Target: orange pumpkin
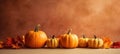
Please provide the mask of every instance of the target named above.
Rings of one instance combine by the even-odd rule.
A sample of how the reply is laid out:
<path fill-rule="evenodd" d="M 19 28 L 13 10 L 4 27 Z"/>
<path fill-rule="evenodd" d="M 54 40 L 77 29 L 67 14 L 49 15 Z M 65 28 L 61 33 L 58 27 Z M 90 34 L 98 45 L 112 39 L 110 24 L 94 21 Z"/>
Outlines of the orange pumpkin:
<path fill-rule="evenodd" d="M 93 48 L 101 48 L 103 45 L 103 40 L 101 38 L 97 38 L 95 34 L 94 37 L 95 38 L 90 38 L 88 41 L 88 47 Z"/>
<path fill-rule="evenodd" d="M 56 39 L 54 35 L 53 34 L 52 38 L 49 38 L 46 43 L 47 47 L 50 48 L 57 48 L 59 45 L 59 39 L 57 37 Z"/>
<path fill-rule="evenodd" d="M 25 45 L 28 47 L 32 48 L 36 48 L 43 47 L 44 46 L 46 41 L 47 41 L 47 36 L 45 32 L 39 30 L 39 26 L 41 25 L 37 25 L 35 28 L 35 30 L 30 31 L 26 34 L 25 39 Z"/>
<path fill-rule="evenodd" d="M 60 39 L 60 43 L 61 47 L 66 48 L 76 48 L 78 45 L 78 36 L 75 34 L 71 34 L 71 29 L 70 29 L 67 34 L 65 34 L 61 35 Z"/>
<path fill-rule="evenodd" d="M 88 38 L 84 37 L 86 36 L 84 34 L 82 38 L 79 38 L 79 42 L 78 46 L 81 47 L 87 47 L 88 45 Z"/>

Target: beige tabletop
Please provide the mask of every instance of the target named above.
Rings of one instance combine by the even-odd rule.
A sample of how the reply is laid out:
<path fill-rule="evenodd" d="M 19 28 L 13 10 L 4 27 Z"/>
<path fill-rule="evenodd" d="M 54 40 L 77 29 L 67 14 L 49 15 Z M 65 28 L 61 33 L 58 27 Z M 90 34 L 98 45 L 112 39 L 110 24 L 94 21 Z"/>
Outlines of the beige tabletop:
<path fill-rule="evenodd" d="M 43 49 L 0 49 L 0 54 L 120 54 L 120 49 L 94 49 L 82 48 L 68 49 L 45 49 L 41 48 Z"/>

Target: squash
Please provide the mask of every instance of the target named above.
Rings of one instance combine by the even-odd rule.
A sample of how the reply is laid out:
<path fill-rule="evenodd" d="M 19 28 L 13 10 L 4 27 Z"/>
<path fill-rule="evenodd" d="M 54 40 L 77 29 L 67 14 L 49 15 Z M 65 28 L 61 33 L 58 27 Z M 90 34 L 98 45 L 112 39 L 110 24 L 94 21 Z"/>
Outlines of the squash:
<path fill-rule="evenodd" d="M 103 40 L 101 38 L 97 38 L 95 34 L 94 37 L 94 38 L 89 39 L 88 42 L 88 47 L 91 48 L 101 48 L 103 45 Z"/>
<path fill-rule="evenodd" d="M 60 36 L 60 46 L 63 48 L 76 48 L 78 45 L 78 36 L 76 34 L 72 34 L 71 31 L 71 29 L 70 29 L 67 34 L 64 34 Z"/>
<path fill-rule="evenodd" d="M 49 38 L 46 43 L 47 47 L 50 48 L 57 48 L 59 45 L 59 39 L 57 37 L 56 39 L 54 35 L 53 34 L 52 38 Z"/>
<path fill-rule="evenodd" d="M 47 36 L 45 32 L 39 30 L 40 25 L 37 25 L 35 28 L 35 30 L 32 30 L 27 33 L 26 32 L 25 39 L 25 45 L 26 47 L 35 48 L 39 48 L 44 46 L 47 40 Z"/>
<path fill-rule="evenodd" d="M 88 46 L 88 38 L 84 37 L 86 36 L 84 34 L 82 38 L 79 38 L 79 42 L 78 47 L 82 47 L 83 48 Z"/>

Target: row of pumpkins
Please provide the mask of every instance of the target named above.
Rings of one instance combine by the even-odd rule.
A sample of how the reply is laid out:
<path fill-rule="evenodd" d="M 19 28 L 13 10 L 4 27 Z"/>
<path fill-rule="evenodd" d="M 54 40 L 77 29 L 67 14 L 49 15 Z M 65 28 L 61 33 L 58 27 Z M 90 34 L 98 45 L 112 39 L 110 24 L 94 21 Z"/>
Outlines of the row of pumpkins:
<path fill-rule="evenodd" d="M 47 36 L 45 32 L 39 30 L 39 25 L 36 26 L 34 31 L 29 31 L 25 36 L 25 46 L 31 48 L 38 48 L 45 47 L 45 45 L 49 48 L 55 48 L 59 47 L 64 48 L 74 48 L 78 47 L 87 48 L 87 47 L 92 48 L 110 48 L 111 44 L 112 46 L 112 41 L 104 40 L 100 38 L 97 38 L 95 34 L 93 38 L 86 38 L 84 34 L 82 38 L 77 38 L 79 37 L 75 34 L 73 34 L 71 33 L 71 29 L 67 32 L 69 33 L 63 34 L 61 35 L 56 38 L 54 35 L 50 38 L 47 38 Z"/>

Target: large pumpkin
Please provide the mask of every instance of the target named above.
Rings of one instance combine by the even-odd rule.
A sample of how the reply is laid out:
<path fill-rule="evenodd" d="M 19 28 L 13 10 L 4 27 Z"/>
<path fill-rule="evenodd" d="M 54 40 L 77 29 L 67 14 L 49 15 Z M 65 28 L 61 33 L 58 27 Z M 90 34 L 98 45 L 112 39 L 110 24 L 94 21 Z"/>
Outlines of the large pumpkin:
<path fill-rule="evenodd" d="M 79 38 L 79 42 L 78 46 L 81 47 L 87 47 L 88 45 L 88 38 L 84 37 L 86 36 L 84 34 L 82 38 Z"/>
<path fill-rule="evenodd" d="M 50 48 L 57 48 L 59 45 L 59 39 L 57 37 L 56 39 L 54 35 L 53 34 L 52 38 L 49 38 L 46 43 L 47 47 Z"/>
<path fill-rule="evenodd" d="M 47 41 L 47 36 L 45 32 L 39 30 L 39 26 L 38 24 L 35 28 L 35 30 L 30 31 L 26 34 L 25 39 L 25 45 L 28 47 L 32 48 L 36 48 L 43 47 L 44 46 L 46 41 Z"/>
<path fill-rule="evenodd" d="M 103 45 L 103 40 L 101 38 L 97 38 L 95 34 L 94 37 L 95 38 L 90 38 L 88 41 L 88 47 L 93 48 L 101 48 Z"/>
<path fill-rule="evenodd" d="M 65 34 L 61 35 L 60 40 L 60 46 L 64 48 L 76 48 L 78 45 L 78 36 L 75 34 L 71 34 L 71 29 L 70 29 L 67 34 Z"/>

